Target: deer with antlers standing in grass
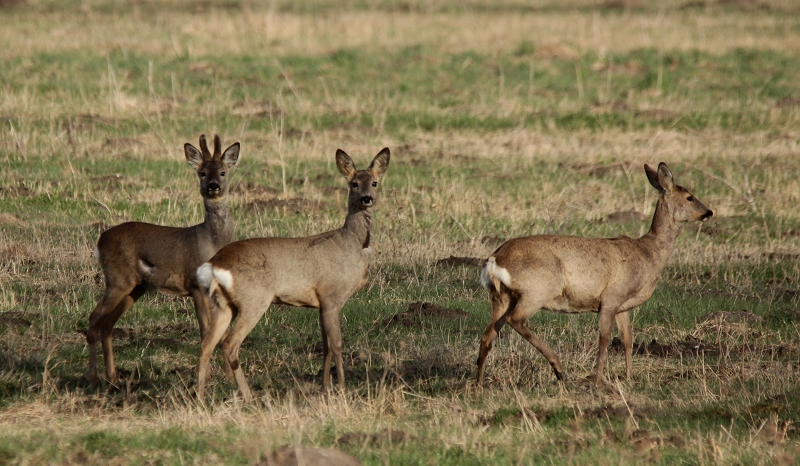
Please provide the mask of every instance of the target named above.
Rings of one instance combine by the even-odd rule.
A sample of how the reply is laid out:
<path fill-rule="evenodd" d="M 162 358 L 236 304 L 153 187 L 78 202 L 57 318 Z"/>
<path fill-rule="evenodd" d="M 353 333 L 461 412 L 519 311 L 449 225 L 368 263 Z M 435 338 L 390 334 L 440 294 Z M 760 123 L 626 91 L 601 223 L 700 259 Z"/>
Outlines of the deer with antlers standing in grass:
<path fill-rule="evenodd" d="M 97 382 L 97 341 L 99 336 L 103 351 L 107 382 L 117 384 L 118 375 L 114 360 L 112 341 L 112 330 L 119 317 L 149 290 L 177 296 L 189 296 L 193 298 L 201 336 L 205 333 L 207 324 L 207 295 L 197 285 L 196 269 L 222 247 L 234 240 L 234 225 L 227 202 L 228 189 L 227 172 L 238 160 L 240 144 L 235 143 L 222 152 L 219 135 L 214 137 L 214 154 L 210 153 L 205 136 L 200 135 L 200 151 L 187 142 L 184 147 L 186 160 L 196 171 L 206 213 L 204 223 L 185 228 L 170 227 L 138 222 L 127 222 L 111 228 L 101 234 L 95 252 L 103 272 L 106 288 L 102 297 L 89 317 L 89 325 L 86 335 L 89 351 L 88 381 L 95 386 Z"/>
<path fill-rule="evenodd" d="M 349 184 L 348 211 L 342 228 L 313 236 L 297 238 L 254 238 L 235 242 L 223 248 L 197 270 L 198 280 L 210 295 L 210 325 L 202 340 L 198 364 L 197 397 L 202 401 L 212 352 L 221 339 L 227 375 L 234 377 L 245 400 L 250 401 L 252 396 L 239 359 L 239 347 L 273 302 L 294 306 L 318 308 L 323 346 L 323 386 L 330 387 L 330 362 L 335 357 L 338 386 L 344 390 L 345 384 L 342 353 L 341 310 L 345 302 L 366 284 L 371 250 L 371 231 L 377 199 L 379 180 L 389 167 L 390 153 L 387 147 L 376 155 L 368 169 L 359 171 L 350 157 L 342 149 L 336 152 L 336 165 Z M 228 327 L 235 317 L 234 326 L 227 332 Z"/>
<path fill-rule="evenodd" d="M 538 350 L 549 362 L 558 380 L 563 379 L 563 368 L 558 356 L 526 327 L 525 322 L 541 308 L 557 312 L 576 313 L 599 312 L 600 339 L 594 383 L 602 386 L 602 370 L 614 321 L 619 329 L 625 352 L 627 379 L 631 376 L 632 334 L 629 311 L 647 301 L 651 296 L 682 228 L 682 222 L 707 220 L 714 214 L 685 188 L 674 183 L 673 175 L 665 163 L 660 163 L 657 170 L 644 166 L 649 182 L 660 193 L 650 231 L 641 238 L 590 238 L 566 236 L 541 235 L 517 238 L 507 241 L 488 258 L 481 272 L 481 283 L 490 291 L 491 305 L 490 322 L 483 335 L 479 350 L 477 380 L 479 385 L 483 383 L 486 358 L 500 329 L 507 323 Z"/>

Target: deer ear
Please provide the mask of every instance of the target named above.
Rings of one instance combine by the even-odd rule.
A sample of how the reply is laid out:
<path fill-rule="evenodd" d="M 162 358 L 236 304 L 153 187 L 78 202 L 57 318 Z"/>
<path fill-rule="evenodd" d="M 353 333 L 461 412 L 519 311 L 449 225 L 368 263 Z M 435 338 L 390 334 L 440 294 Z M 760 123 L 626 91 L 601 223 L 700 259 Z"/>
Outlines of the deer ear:
<path fill-rule="evenodd" d="M 355 165 L 350 156 L 341 149 L 337 149 L 336 156 L 336 161 L 337 167 L 342 175 L 349 181 L 353 178 L 357 170 Z"/>
<path fill-rule="evenodd" d="M 672 172 L 665 163 L 661 162 L 658 167 L 658 172 L 657 170 L 659 185 L 664 189 L 668 191 L 672 191 L 675 186 Z"/>
<path fill-rule="evenodd" d="M 203 155 L 199 150 L 189 143 L 186 143 L 184 146 L 185 157 L 190 166 L 196 170 L 202 165 L 203 161 Z"/>
<path fill-rule="evenodd" d="M 369 167 L 369 169 L 375 177 L 379 178 L 388 168 L 390 161 L 390 151 L 388 147 L 384 147 L 375 157 Z"/>
<path fill-rule="evenodd" d="M 236 164 L 238 160 L 240 149 L 240 143 L 236 142 L 227 148 L 222 155 L 221 159 L 224 165 L 229 168 Z"/>
<path fill-rule="evenodd" d="M 649 165 L 645 164 L 644 167 L 647 177 L 651 185 L 661 193 L 665 192 L 659 182 L 658 175 L 657 171 L 650 167 Z"/>

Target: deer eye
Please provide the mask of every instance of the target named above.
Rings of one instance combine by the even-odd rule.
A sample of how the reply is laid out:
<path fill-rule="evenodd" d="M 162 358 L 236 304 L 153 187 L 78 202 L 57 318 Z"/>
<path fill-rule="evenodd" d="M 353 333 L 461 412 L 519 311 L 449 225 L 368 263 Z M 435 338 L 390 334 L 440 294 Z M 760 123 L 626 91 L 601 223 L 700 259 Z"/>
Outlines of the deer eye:
<path fill-rule="evenodd" d="M 206 177 L 206 172 L 204 171 L 202 171 L 199 173 L 200 177 L 204 177 L 202 178 Z"/>
<path fill-rule="evenodd" d="M 222 171 L 224 172 L 220 172 L 220 176 L 224 177 L 226 172 Z"/>
<path fill-rule="evenodd" d="M 378 182 L 377 181 L 373 181 L 372 184 L 373 187 L 377 187 L 378 186 Z"/>
<path fill-rule="evenodd" d="M 691 196 L 689 196 L 685 199 L 690 202 L 694 202 L 695 198 L 694 197 L 690 195 Z"/>
<path fill-rule="evenodd" d="M 351 185 L 352 188 L 358 188 L 358 183 L 356 182 L 352 182 Z"/>

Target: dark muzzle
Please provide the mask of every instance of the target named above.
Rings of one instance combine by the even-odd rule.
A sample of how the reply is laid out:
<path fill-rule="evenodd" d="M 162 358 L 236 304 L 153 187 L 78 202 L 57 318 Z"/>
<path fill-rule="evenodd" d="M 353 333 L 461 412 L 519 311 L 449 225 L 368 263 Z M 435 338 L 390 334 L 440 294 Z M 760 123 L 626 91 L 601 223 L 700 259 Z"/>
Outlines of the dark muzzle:
<path fill-rule="evenodd" d="M 708 210 L 701 216 L 701 220 L 704 221 L 706 221 L 713 216 L 713 211 L 709 210 Z"/>
<path fill-rule="evenodd" d="M 222 190 L 221 189 L 220 185 L 216 182 L 210 182 L 207 187 L 207 192 L 210 194 L 218 194 Z"/>
<path fill-rule="evenodd" d="M 360 198 L 360 200 L 361 204 L 365 206 L 371 206 L 374 202 L 374 198 L 371 196 L 364 196 Z"/>

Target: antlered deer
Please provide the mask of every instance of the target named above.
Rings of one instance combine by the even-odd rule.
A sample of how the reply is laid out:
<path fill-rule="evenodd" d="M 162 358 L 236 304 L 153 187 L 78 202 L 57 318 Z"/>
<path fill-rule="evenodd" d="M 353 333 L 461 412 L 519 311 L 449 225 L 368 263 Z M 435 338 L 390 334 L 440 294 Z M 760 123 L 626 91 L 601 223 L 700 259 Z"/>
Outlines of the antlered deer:
<path fill-rule="evenodd" d="M 598 312 L 600 333 L 595 385 L 602 386 L 601 375 L 614 320 L 618 327 L 625 350 L 627 379 L 631 374 L 632 332 L 628 311 L 646 302 L 651 296 L 682 228 L 681 222 L 706 221 L 714 214 L 683 187 L 676 185 L 667 164 L 660 163 L 657 170 L 644 166 L 649 181 L 660 193 L 650 231 L 640 238 L 592 238 L 544 235 L 517 238 L 507 241 L 488 258 L 481 272 L 481 282 L 491 293 L 491 317 L 480 344 L 477 379 L 479 386 L 483 381 L 486 358 L 499 331 L 506 322 L 541 353 L 549 362 L 559 380 L 563 379 L 563 368 L 557 355 L 525 326 L 525 322 L 541 308 L 556 312 L 577 313 Z"/>
<path fill-rule="evenodd" d="M 101 234 L 96 249 L 96 255 L 104 274 L 106 289 L 102 297 L 89 317 L 89 325 L 86 335 L 89 351 L 88 379 L 93 386 L 97 383 L 97 340 L 99 335 L 102 345 L 108 383 L 116 384 L 118 378 L 112 347 L 112 331 L 117 319 L 147 291 L 154 290 L 171 295 L 192 296 L 202 338 L 207 325 L 207 295 L 197 286 L 196 269 L 222 247 L 234 240 L 234 225 L 227 203 L 228 185 L 226 173 L 238 160 L 240 145 L 235 143 L 222 152 L 219 135 L 214 137 L 214 155 L 209 152 L 205 136 L 200 135 L 200 151 L 187 142 L 184 147 L 186 160 L 196 171 L 206 212 L 204 222 L 188 228 L 177 228 L 138 222 L 127 222 L 111 228 Z"/>
<path fill-rule="evenodd" d="M 349 183 L 348 212 L 342 228 L 313 236 L 297 238 L 255 238 L 235 242 L 223 248 L 197 270 L 198 280 L 208 291 L 210 318 L 208 331 L 203 335 L 198 365 L 197 398 L 203 400 L 211 353 L 221 339 L 228 374 L 234 376 L 245 400 L 251 400 L 252 396 L 239 361 L 240 345 L 273 302 L 319 309 L 323 351 L 323 386 L 330 386 L 330 359 L 335 356 L 338 385 L 345 388 L 341 330 L 341 308 L 347 300 L 366 284 L 371 251 L 370 244 L 379 178 L 387 171 L 390 160 L 389 148 L 384 148 L 376 156 L 367 170 L 357 170 L 351 158 L 342 149 L 336 152 L 336 166 Z M 224 334 L 235 317 L 235 322 L 229 333 Z"/>

